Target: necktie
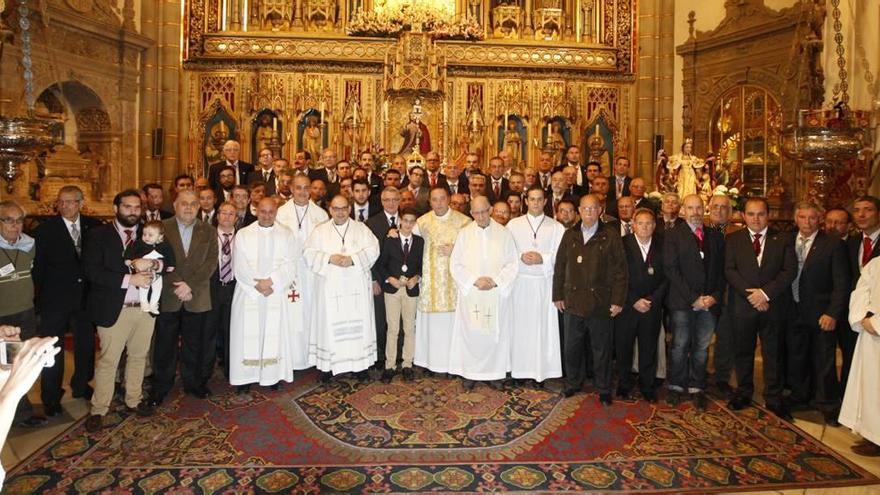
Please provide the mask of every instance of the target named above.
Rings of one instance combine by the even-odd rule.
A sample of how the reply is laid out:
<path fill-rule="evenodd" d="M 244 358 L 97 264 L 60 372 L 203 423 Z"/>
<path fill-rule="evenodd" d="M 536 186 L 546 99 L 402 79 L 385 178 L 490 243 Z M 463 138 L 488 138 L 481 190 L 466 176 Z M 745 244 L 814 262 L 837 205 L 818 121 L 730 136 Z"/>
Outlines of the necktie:
<path fill-rule="evenodd" d="M 453 194 L 457 193 L 457 183 L 453 184 L 454 183 L 449 183 L 449 187 L 451 191 L 452 195 Z"/>
<path fill-rule="evenodd" d="M 432 188 L 436 186 L 437 178 L 436 174 L 431 174 L 431 186 Z"/>
<path fill-rule="evenodd" d="M 133 237 L 133 230 L 131 229 L 125 229 L 124 232 L 126 237 L 125 238 L 125 243 L 124 245 L 125 249 L 129 248 L 133 242 L 134 238 Z"/>
<path fill-rule="evenodd" d="M 392 228 L 396 228 L 396 220 L 395 216 L 391 216 L 390 219 L 390 227 Z"/>
<path fill-rule="evenodd" d="M 704 243 L 704 238 L 703 227 L 701 226 L 695 230 L 695 235 L 699 249 L 702 253 L 703 249 Z"/>
<path fill-rule="evenodd" d="M 622 179 L 618 177 L 617 180 L 617 188 L 616 195 L 618 199 L 622 196 L 623 192 L 623 179 Z"/>
<path fill-rule="evenodd" d="M 871 238 L 866 235 L 863 239 L 863 250 L 862 257 L 861 266 L 865 266 L 872 259 L 872 255 L 873 245 Z"/>
<path fill-rule="evenodd" d="M 796 252 L 798 263 L 798 269 L 797 276 L 792 285 L 792 294 L 795 302 L 799 302 L 799 282 L 805 259 L 806 238 L 800 235 L 797 237 L 796 248 Z"/>
<path fill-rule="evenodd" d="M 81 237 L 79 229 L 76 223 L 73 223 L 71 227 L 71 235 L 77 255 L 81 255 Z"/>
<path fill-rule="evenodd" d="M 542 188 L 546 189 L 548 186 L 547 181 L 548 183 L 548 179 L 547 174 L 542 174 L 541 177 L 541 184 Z"/>
<path fill-rule="evenodd" d="M 666 230 L 670 230 L 674 228 L 675 224 L 675 222 L 673 221 L 667 221 L 665 226 L 666 228 Z"/>
<path fill-rule="evenodd" d="M 408 257 L 409 252 L 410 248 L 410 239 L 406 238 L 404 243 L 403 250 L 404 258 Z"/>
<path fill-rule="evenodd" d="M 759 257 L 761 253 L 761 242 L 760 240 L 762 236 L 760 233 L 755 233 L 757 234 L 754 234 L 753 242 L 752 244 L 754 253 L 756 257 Z"/>
<path fill-rule="evenodd" d="M 364 222 L 365 218 L 364 214 L 365 210 L 365 208 L 360 208 L 359 211 L 359 216 L 358 221 L 363 222 Z"/>
<path fill-rule="evenodd" d="M 268 183 L 269 181 L 270 175 L 270 171 L 263 171 L 264 181 Z"/>
<path fill-rule="evenodd" d="M 220 273 L 219 278 L 221 283 L 228 283 L 232 280 L 231 249 L 231 233 L 223 233 L 221 252 L 221 256 Z"/>
<path fill-rule="evenodd" d="M 500 181 L 493 181 L 493 189 L 494 195 L 496 199 L 500 197 Z"/>
<path fill-rule="evenodd" d="M 632 228 L 630 223 L 624 223 L 624 229 L 626 234 L 628 235 L 632 233 Z"/>

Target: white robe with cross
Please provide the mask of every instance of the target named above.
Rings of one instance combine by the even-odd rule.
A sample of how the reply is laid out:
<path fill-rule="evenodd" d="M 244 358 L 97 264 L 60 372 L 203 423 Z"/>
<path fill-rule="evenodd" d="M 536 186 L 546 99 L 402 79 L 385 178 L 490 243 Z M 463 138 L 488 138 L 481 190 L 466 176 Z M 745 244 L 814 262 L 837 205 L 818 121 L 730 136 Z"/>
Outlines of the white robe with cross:
<path fill-rule="evenodd" d="M 562 364 L 558 312 L 552 300 L 552 285 L 556 253 L 565 230 L 559 222 L 543 214 L 537 217 L 526 214 L 510 220 L 507 227 L 516 242 L 518 275 L 514 283 L 510 299 L 511 323 L 511 376 L 517 379 L 533 379 L 540 382 L 549 378 L 562 377 Z M 521 259 L 526 252 L 539 252 L 543 262 L 536 265 L 527 265 Z"/>
<path fill-rule="evenodd" d="M 265 386 L 273 385 L 282 380 L 289 382 L 293 380 L 293 363 L 294 343 L 291 337 L 295 331 L 292 327 L 295 319 L 291 317 L 293 310 L 289 297 L 291 283 L 294 279 L 295 263 L 302 253 L 302 245 L 287 228 L 277 222 L 271 227 L 261 227 L 257 222 L 239 230 L 235 237 L 233 252 L 233 270 L 237 281 L 232 301 L 230 327 L 230 384 L 237 385 L 256 383 Z M 256 290 L 254 279 L 272 279 L 272 294 L 266 296 Z"/>
<path fill-rule="evenodd" d="M 294 286 L 299 296 L 294 304 L 299 306 L 301 310 L 295 315 L 298 321 L 294 323 L 295 332 L 291 337 L 294 343 L 294 353 L 293 358 L 294 370 L 301 370 L 309 367 L 309 343 L 314 337 L 311 325 L 311 313 L 315 304 L 315 285 L 314 274 L 309 268 L 303 256 L 296 261 L 296 274 Z M 316 226 L 328 220 L 329 216 L 326 211 L 310 200 L 305 207 L 297 207 L 294 201 L 290 200 L 279 208 L 276 218 L 278 222 L 288 227 L 302 246 Z"/>
<path fill-rule="evenodd" d="M 490 219 L 489 227 L 482 228 L 474 221 L 461 230 L 453 248 L 450 260 L 451 273 L 458 290 L 458 294 L 449 355 L 449 373 L 473 380 L 502 380 L 510 369 L 510 344 L 511 334 L 509 297 L 517 272 L 517 250 L 513 237 L 505 227 Z M 489 290 L 479 290 L 473 285 L 479 277 L 490 277 L 497 286 Z"/>
<path fill-rule="evenodd" d="M 307 240 L 304 252 L 307 264 L 315 275 L 315 308 L 311 315 L 311 322 L 314 339 L 310 342 L 309 363 L 322 371 L 331 371 L 334 375 L 347 372 L 359 372 L 371 366 L 377 360 L 377 346 L 372 291 L 371 268 L 379 256 L 379 245 L 376 238 L 365 224 L 347 219 L 344 225 L 336 225 L 332 219 L 317 226 Z M 340 254 L 351 257 L 354 265 L 342 268 L 328 262 L 333 254 Z"/>
<path fill-rule="evenodd" d="M 880 445 L 880 337 L 868 333 L 862 326 L 862 321 L 868 313 L 874 314 L 869 319 L 876 331 L 880 332 L 880 258 L 875 258 L 863 267 L 856 287 L 851 296 L 849 310 L 849 320 L 852 330 L 859 333 L 856 344 L 847 384 L 838 421 L 872 443 Z"/>

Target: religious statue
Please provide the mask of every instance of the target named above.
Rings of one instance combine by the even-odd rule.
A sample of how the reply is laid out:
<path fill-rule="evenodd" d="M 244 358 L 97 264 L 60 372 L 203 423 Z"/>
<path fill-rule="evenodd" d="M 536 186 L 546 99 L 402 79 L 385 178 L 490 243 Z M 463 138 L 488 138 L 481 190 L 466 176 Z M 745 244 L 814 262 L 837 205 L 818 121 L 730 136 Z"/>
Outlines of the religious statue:
<path fill-rule="evenodd" d="M 205 156 L 208 163 L 213 163 L 221 160 L 223 147 L 227 139 L 227 130 L 225 124 L 221 121 L 219 121 L 211 127 L 205 148 Z"/>
<path fill-rule="evenodd" d="M 314 115 L 307 116 L 307 125 L 304 129 L 302 138 L 303 144 L 303 150 L 309 153 L 314 163 L 317 163 L 321 155 L 323 146 L 322 145 L 322 130 L 321 126 L 318 122 L 318 118 Z"/>
<path fill-rule="evenodd" d="M 417 145 L 419 154 L 425 156 L 431 149 L 430 135 L 427 126 L 421 122 L 421 118 L 422 114 L 420 100 L 417 98 L 414 103 L 412 112 L 410 113 L 408 122 L 404 126 L 400 133 L 404 140 L 398 154 L 407 156 L 414 151 Z"/>
<path fill-rule="evenodd" d="M 549 151 L 554 155 L 554 163 L 561 163 L 562 159 L 562 155 L 566 148 L 567 144 L 561 131 L 562 129 L 560 121 L 553 121 L 550 126 L 550 130 L 545 147 Z"/>
<path fill-rule="evenodd" d="M 502 148 L 510 154 L 512 164 L 517 164 L 520 162 L 522 153 L 522 137 L 517 129 L 517 124 L 515 120 L 509 120 L 507 123 L 507 128 L 504 133 Z"/>
<path fill-rule="evenodd" d="M 273 125 L 273 120 L 270 114 L 264 114 L 260 117 L 259 126 L 256 133 L 255 141 L 257 145 L 256 153 L 265 148 L 274 149 L 275 145 L 273 142 L 276 138 L 277 130 Z"/>
<path fill-rule="evenodd" d="M 611 166 L 611 162 L 607 148 L 604 139 L 599 131 L 599 126 L 597 124 L 595 133 L 588 138 L 587 142 L 589 153 L 589 157 L 588 161 L 593 161 L 598 162 L 601 166 L 601 174 L 607 177 L 610 177 L 612 173 Z"/>
<path fill-rule="evenodd" d="M 681 153 L 670 156 L 666 165 L 667 173 L 673 173 L 677 174 L 676 186 L 675 190 L 681 198 L 691 194 L 699 193 L 703 190 L 702 185 L 704 181 L 704 172 L 708 175 L 706 170 L 705 161 L 692 154 L 693 143 L 692 139 L 687 138 L 681 148 Z"/>
<path fill-rule="evenodd" d="M 659 149 L 657 156 L 657 164 L 655 174 L 655 183 L 658 191 L 662 193 L 672 192 L 677 193 L 678 169 L 673 170 L 668 165 L 669 161 L 669 157 L 664 149 Z"/>

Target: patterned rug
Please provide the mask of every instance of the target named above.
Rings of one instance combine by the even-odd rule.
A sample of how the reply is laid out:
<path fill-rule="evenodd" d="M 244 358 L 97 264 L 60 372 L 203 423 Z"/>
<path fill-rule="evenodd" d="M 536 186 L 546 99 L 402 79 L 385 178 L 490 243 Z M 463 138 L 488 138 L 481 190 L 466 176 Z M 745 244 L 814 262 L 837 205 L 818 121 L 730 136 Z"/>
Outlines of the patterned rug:
<path fill-rule="evenodd" d="M 251 493 L 552 491 L 600 491 L 705 492 L 840 486 L 878 483 L 879 479 L 841 457 L 805 433 L 758 407 L 732 413 L 715 402 L 703 413 L 686 404 L 675 408 L 639 401 L 615 402 L 611 408 L 603 408 L 592 393 L 567 399 L 549 390 L 521 387 L 491 388 L 481 384 L 468 391 L 458 379 L 425 378 L 411 382 L 359 382 L 350 378 L 319 384 L 314 373 L 299 373 L 296 382 L 276 392 L 257 387 L 242 397 L 220 382 L 214 384 L 215 396 L 204 402 L 176 392 L 154 418 L 127 416 L 120 407 L 105 418 L 106 428 L 91 435 L 79 422 L 11 471 L 3 493 Z"/>

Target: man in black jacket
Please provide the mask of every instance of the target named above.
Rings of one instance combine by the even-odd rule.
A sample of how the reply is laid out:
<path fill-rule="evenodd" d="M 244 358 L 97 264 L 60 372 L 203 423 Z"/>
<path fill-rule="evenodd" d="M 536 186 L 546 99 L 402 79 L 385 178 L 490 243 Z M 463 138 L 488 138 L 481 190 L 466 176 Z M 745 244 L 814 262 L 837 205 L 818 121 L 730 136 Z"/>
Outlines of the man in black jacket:
<path fill-rule="evenodd" d="M 840 404 L 840 389 L 836 367 L 836 335 L 835 330 L 838 321 L 845 317 L 851 288 L 850 271 L 844 243 L 839 237 L 826 234 L 820 230 L 822 216 L 818 207 L 810 202 L 798 203 L 795 212 L 795 221 L 799 230 L 789 236 L 788 242 L 794 246 L 798 264 L 797 277 L 791 287 L 793 301 L 786 326 L 787 373 L 788 383 L 792 391 L 791 397 L 796 404 L 805 405 L 815 398 L 815 405 L 823 413 L 826 423 L 831 426 L 838 426 L 837 417 Z"/>
<path fill-rule="evenodd" d="M 67 328 L 72 328 L 74 339 L 74 372 L 70 382 L 73 397 L 91 399 L 93 390 L 89 384 L 94 374 L 94 327 L 85 310 L 85 295 L 87 286 L 81 262 L 83 240 L 91 229 L 102 224 L 100 220 L 80 214 L 84 199 L 82 190 L 72 184 L 59 189 L 56 207 L 59 214 L 48 219 L 35 229 L 36 250 L 32 274 L 36 289 L 38 308 L 41 316 L 39 334 L 45 337 L 57 336 L 62 341 Z M 63 395 L 64 358 L 63 351 L 56 358 L 54 366 L 43 371 L 41 381 L 41 395 L 46 416 L 53 416 L 61 412 L 60 402 Z"/>
<path fill-rule="evenodd" d="M 222 169 L 227 166 L 232 167 L 236 173 L 234 179 L 234 185 L 246 185 L 248 174 L 254 171 L 254 167 L 252 164 L 239 160 L 240 154 L 240 144 L 234 140 L 229 140 L 224 144 L 222 152 L 225 160 L 209 165 L 209 184 L 211 188 L 217 190 L 219 187 L 219 174 Z"/>
<path fill-rule="evenodd" d="M 399 223 L 399 215 L 400 193 L 396 188 L 388 187 L 383 190 L 381 194 L 382 210 L 368 219 L 365 223 L 379 242 L 380 250 L 385 248 L 385 239 L 389 236 L 389 232 L 396 236 L 397 227 Z M 378 267 L 374 265 L 371 270 L 373 278 L 374 309 L 376 324 L 377 354 L 377 360 L 374 366 L 377 369 L 384 369 L 385 361 L 386 334 L 387 330 L 385 300 L 381 285 L 383 280 L 380 275 Z M 396 350 L 396 340 L 394 346 Z"/>
<path fill-rule="evenodd" d="M 725 274 L 730 287 L 728 302 L 734 322 L 734 340 L 736 347 L 735 365 L 738 385 L 734 398 L 729 403 L 730 409 L 739 410 L 750 404 L 754 387 L 753 381 L 754 359 L 758 336 L 761 340 L 765 405 L 771 412 L 784 419 L 791 419 L 790 414 L 782 399 L 782 383 L 779 371 L 781 342 L 787 306 L 791 298 L 791 285 L 797 274 L 797 260 L 792 242 L 787 242 L 786 237 L 768 230 L 769 207 L 765 199 L 754 197 L 746 201 L 744 215 L 747 228 L 730 234 L 727 239 L 725 258 Z"/>
<path fill-rule="evenodd" d="M 152 276 L 148 270 L 153 260 L 133 260 L 131 269 L 125 264 L 124 249 L 136 241 L 141 213 L 141 203 L 139 191 L 130 189 L 121 192 L 113 199 L 115 219 L 112 224 L 98 226 L 90 230 L 83 244 L 82 265 L 90 287 L 87 300 L 89 316 L 96 326 L 101 344 L 95 371 L 95 388 L 91 401 L 91 411 L 85 427 L 90 431 L 96 431 L 103 426 L 103 416 L 108 413 L 113 395 L 118 364 L 123 351 L 127 352 L 125 371 L 125 403 L 128 409 L 144 416 L 153 415 L 153 410 L 142 398 L 142 385 L 146 360 L 153 333 L 155 321 L 148 313 L 141 310 L 138 288 L 150 287 Z"/>
<path fill-rule="evenodd" d="M 684 197 L 683 203 L 686 222 L 664 233 L 664 267 L 670 282 L 667 304 L 672 316 L 674 337 L 671 353 L 667 402 L 671 405 L 677 405 L 685 392 L 690 394 L 696 407 L 703 410 L 706 406 L 706 366 L 708 358 L 708 349 L 720 310 L 720 301 L 724 285 L 723 267 L 724 255 L 724 240 L 720 233 L 703 225 L 704 209 L 702 199 L 695 194 Z"/>

